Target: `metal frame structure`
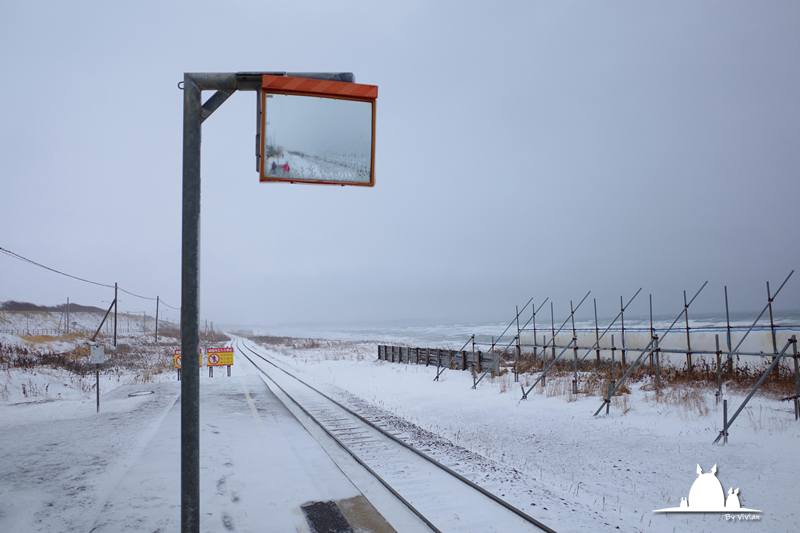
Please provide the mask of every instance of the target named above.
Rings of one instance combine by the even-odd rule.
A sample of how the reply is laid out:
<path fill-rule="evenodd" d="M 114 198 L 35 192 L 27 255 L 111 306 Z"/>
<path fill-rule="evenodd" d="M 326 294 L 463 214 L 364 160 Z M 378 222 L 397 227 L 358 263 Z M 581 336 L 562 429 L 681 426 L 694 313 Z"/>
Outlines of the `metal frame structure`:
<path fill-rule="evenodd" d="M 605 407 L 608 415 L 612 396 L 620 389 L 626 379 L 642 365 L 646 357 L 650 355 L 650 365 L 655 367 L 656 389 L 661 389 L 661 354 L 686 354 L 686 369 L 691 372 L 694 365 L 692 356 L 716 355 L 717 390 L 715 396 L 718 405 L 722 400 L 722 369 L 727 365 L 731 373 L 733 356 L 749 356 L 773 358 L 767 374 L 778 365 L 777 361 L 784 357 L 793 357 L 797 394 L 783 399 L 794 402 L 796 420 L 800 420 L 800 357 L 796 352 L 796 342 L 791 356 L 785 353 L 791 340 L 779 354 L 777 347 L 777 327 L 772 314 L 772 303 L 795 271 L 791 271 L 773 295 L 767 282 L 767 304 L 743 335 L 736 346 L 732 348 L 732 332 L 728 302 L 727 286 L 724 286 L 726 326 L 715 328 L 726 333 L 727 350 L 720 349 L 719 334 L 715 335 L 715 349 L 693 349 L 691 343 L 691 327 L 686 317 L 684 329 L 686 337 L 686 348 L 663 348 L 661 344 L 668 333 L 672 331 L 682 316 L 687 317 L 689 307 L 709 282 L 704 283 L 690 301 L 684 292 L 684 307 L 666 331 L 654 328 L 652 294 L 649 301 L 650 319 L 650 328 L 626 328 L 622 324 L 616 331 L 612 328 L 642 289 L 637 290 L 626 305 L 620 298 L 621 311 L 600 334 L 595 304 L 595 327 L 591 329 L 577 329 L 574 324 L 574 314 L 589 294 L 574 309 L 570 301 L 571 314 L 556 331 L 551 303 L 551 339 L 538 342 L 535 316 L 548 299 L 537 308 L 533 307 L 532 317 L 520 329 L 519 316 L 531 302 L 532 298 L 516 315 L 498 339 L 493 337 L 490 345 L 488 341 L 479 342 L 473 334 L 462 349 L 453 353 L 443 367 L 437 368 L 436 380 L 463 351 L 469 342 L 473 342 L 473 354 L 475 345 L 490 346 L 490 354 L 513 324 L 517 321 L 517 334 L 501 353 L 494 358 L 486 370 L 478 378 L 473 367 L 473 389 L 490 372 L 494 369 L 513 344 L 517 345 L 517 370 L 519 366 L 521 347 L 532 348 L 532 358 L 536 358 L 537 350 L 541 347 L 542 367 L 540 375 L 527 391 L 522 387 L 522 399 L 526 399 L 537 384 L 544 384 L 547 373 L 570 348 L 575 354 L 573 394 L 577 392 L 577 365 L 586 359 L 594 349 L 600 362 L 600 352 L 611 351 L 611 376 L 608 393 L 595 416 Z M 650 342 L 643 348 L 633 348 L 642 351 L 629 366 L 622 360 L 623 369 L 628 366 L 627 370 L 618 382 L 615 376 L 616 350 L 626 351 L 625 339 L 626 330 L 637 332 L 649 332 Z M 770 312 L 769 328 L 773 352 L 746 352 L 739 349 L 767 310 Z M 572 320 L 572 339 L 565 345 L 558 345 L 556 339 L 569 320 Z M 612 333 L 610 347 L 600 345 L 600 341 L 610 331 L 622 332 L 622 347 L 618 348 Z M 577 344 L 578 333 L 594 333 L 594 345 L 581 347 Z M 527 331 L 533 331 L 533 343 L 520 343 L 520 336 Z M 553 359 L 548 364 L 546 352 L 548 348 L 553 349 Z M 581 359 L 576 353 L 580 350 L 587 350 Z M 532 329 L 525 329 L 533 320 Z M 730 425 L 725 416 L 725 428 Z M 555 355 L 558 348 L 561 352 Z"/>
<path fill-rule="evenodd" d="M 597 416 L 604 406 L 610 403 L 612 397 L 634 370 L 639 367 L 645 356 L 658 349 L 659 336 L 653 335 L 650 341 L 619 381 L 609 390 L 608 395 L 604 402 L 593 415 Z M 688 308 L 707 284 L 707 280 L 697 292 L 693 298 L 687 303 L 685 297 L 685 290 L 684 293 L 684 307 L 672 324 L 666 331 L 662 337 L 662 340 L 670 332 L 681 316 L 688 313 Z M 687 323 L 687 333 L 689 328 Z"/>
<path fill-rule="evenodd" d="M 484 371 L 480 378 L 474 381 L 472 389 L 476 389 L 477 386 L 480 382 L 495 366 L 502 358 L 503 356 L 514 343 L 519 341 L 519 334 L 512 339 L 512 340 L 498 356 L 494 360 L 490 366 Z M 518 331 L 525 328 L 531 321 L 535 316 L 535 311 L 533 315 L 520 329 L 518 326 Z M 514 322 L 513 320 L 506 329 L 503 334 L 507 331 Z M 543 306 L 547 299 L 538 307 L 537 312 Z M 586 295 L 581 302 L 582 303 L 588 297 L 589 293 L 588 291 Z M 523 309 L 523 311 L 532 300 L 532 297 Z M 492 344 L 492 351 L 496 343 L 494 341 Z M 566 320 L 561 327 L 566 324 Z M 577 306 L 580 307 L 580 304 Z"/>
<path fill-rule="evenodd" d="M 574 310 L 572 310 L 570 316 L 567 320 L 572 319 L 573 321 L 573 339 L 568 345 L 564 347 L 561 353 L 542 371 L 542 375 L 530 387 L 526 393 L 523 386 L 522 388 L 522 399 L 527 399 L 528 395 L 539 382 L 543 380 L 546 373 L 571 346 L 575 351 L 575 374 L 577 374 L 577 350 L 582 348 L 577 347 L 577 337 L 574 325 Z M 609 325 L 602 334 L 598 337 L 593 346 L 589 348 L 581 360 L 584 360 L 593 349 L 599 350 L 599 342 L 605 335 L 624 311 L 633 301 L 642 289 L 640 288 L 631 298 L 625 306 L 623 306 L 620 312 Z M 551 340 L 555 349 L 555 333 Z M 595 306 L 595 317 L 596 315 L 596 304 Z"/>
<path fill-rule="evenodd" d="M 181 269 L 181 353 L 196 353 L 199 349 L 199 319 L 200 193 L 201 129 L 202 123 L 236 91 L 261 91 L 263 74 L 349 82 L 355 82 L 353 73 L 240 72 L 236 73 L 185 73 L 182 85 L 184 99 L 183 118 L 182 258 Z M 199 448 L 199 361 L 190 356 L 184 363 L 181 384 L 181 533 L 198 533 L 200 525 Z M 216 91 L 204 104 L 201 99 L 202 91 Z"/>

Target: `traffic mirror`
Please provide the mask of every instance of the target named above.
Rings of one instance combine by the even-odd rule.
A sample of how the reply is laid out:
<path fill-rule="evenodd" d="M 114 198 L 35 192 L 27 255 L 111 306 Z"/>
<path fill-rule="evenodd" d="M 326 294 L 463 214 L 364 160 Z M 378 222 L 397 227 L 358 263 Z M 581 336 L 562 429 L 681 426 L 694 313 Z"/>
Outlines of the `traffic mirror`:
<path fill-rule="evenodd" d="M 264 75 L 259 112 L 259 159 L 260 181 L 275 181 L 324 184 L 374 186 L 375 106 L 377 87 L 352 83 Z"/>

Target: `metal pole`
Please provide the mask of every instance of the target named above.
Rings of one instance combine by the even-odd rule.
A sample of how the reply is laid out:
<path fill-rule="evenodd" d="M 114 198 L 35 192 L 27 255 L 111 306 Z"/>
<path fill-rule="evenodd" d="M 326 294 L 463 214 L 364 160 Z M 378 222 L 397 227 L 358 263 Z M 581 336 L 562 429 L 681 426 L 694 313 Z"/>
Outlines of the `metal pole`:
<path fill-rule="evenodd" d="M 471 341 L 474 348 L 474 335 L 472 335 L 470 339 L 464 344 L 460 350 L 456 352 L 452 355 L 444 366 L 443 366 L 440 371 L 438 363 L 437 366 L 437 374 L 433 381 L 439 381 L 440 374 L 449 368 L 453 360 L 458 354 L 463 352 L 465 354 L 465 349 Z M 407 358 L 407 363 L 409 362 L 408 359 L 410 359 L 410 354 Z M 464 365 L 464 361 L 462 358 L 462 368 Z M 400 362 L 402 362 L 402 358 L 400 355 Z M 466 356 L 462 356 L 465 358 Z"/>
<path fill-rule="evenodd" d="M 578 387 L 577 386 L 578 377 L 577 370 L 578 365 L 577 344 L 577 338 L 574 320 L 574 313 L 573 304 L 571 300 L 570 302 L 572 331 L 573 331 L 574 359 L 574 366 L 573 389 L 573 394 L 577 394 Z"/>
<path fill-rule="evenodd" d="M 473 357 L 474 357 L 476 353 L 475 346 L 475 336 L 473 333 L 472 338 L 472 349 Z M 417 351 L 417 364 L 419 364 L 419 348 Z M 473 367 L 474 365 L 476 363 L 473 363 Z"/>
<path fill-rule="evenodd" d="M 626 350 L 624 320 L 624 312 L 623 299 L 621 295 L 620 299 L 621 305 L 621 310 L 620 314 L 621 318 L 621 357 L 623 368 L 626 363 Z"/>
<path fill-rule="evenodd" d="M 111 310 L 111 309 L 116 303 L 116 301 L 113 301 L 106 313 L 97 330 L 91 340 L 94 342 L 102 327 Z"/>
<path fill-rule="evenodd" d="M 517 328 L 516 345 L 516 360 L 514 373 L 514 377 L 515 383 L 519 382 L 519 369 L 521 354 L 520 334 L 519 315 L 520 312 L 517 305 L 516 307 L 516 324 Z"/>
<path fill-rule="evenodd" d="M 115 286 L 114 309 L 114 338 L 113 340 L 115 349 L 117 346 L 117 324 L 118 302 L 118 285 L 115 281 Z"/>
<path fill-rule="evenodd" d="M 536 344 L 537 344 L 536 338 L 537 340 L 536 329 L 536 309 L 535 304 L 532 308 L 533 314 L 532 318 L 533 326 L 533 336 L 534 342 L 533 353 L 533 357 L 534 361 L 537 355 L 537 348 Z"/>
<path fill-rule="evenodd" d="M 577 343 L 577 336 L 573 336 L 572 343 L 573 341 L 574 361 L 574 367 L 573 390 L 573 394 L 578 394 L 578 375 L 577 371 L 578 367 L 578 359 L 577 350 L 578 352 Z"/>
<path fill-rule="evenodd" d="M 615 352 L 616 350 L 614 336 L 612 333 L 611 338 L 611 383 L 615 385 Z"/>
<path fill-rule="evenodd" d="M 721 383 L 721 354 L 719 342 L 719 335 L 717 334 L 715 335 L 716 349 L 717 377 L 717 381 L 718 389 L 716 395 L 716 403 L 718 406 L 719 401 L 722 396 Z"/>
<path fill-rule="evenodd" d="M 657 393 L 660 393 L 661 384 L 660 369 L 660 356 L 659 339 L 657 333 L 654 337 L 655 354 L 656 368 L 656 381 Z"/>
<path fill-rule="evenodd" d="M 66 314 L 66 331 L 68 335 L 70 333 L 69 314 L 69 297 L 67 297 Z"/>
<path fill-rule="evenodd" d="M 554 321 L 554 315 L 553 302 L 551 302 L 551 328 L 552 333 L 551 337 L 552 347 L 552 353 L 554 359 L 556 356 L 556 347 Z"/>
<path fill-rule="evenodd" d="M 542 352 L 543 356 L 542 367 L 542 374 L 541 379 L 542 387 L 544 388 L 546 384 L 546 365 L 547 361 L 546 356 L 546 347 L 547 343 L 545 334 L 543 334 L 543 348 Z"/>
<path fill-rule="evenodd" d="M 727 330 L 727 348 L 728 352 L 731 352 L 732 345 L 731 328 L 730 324 L 729 311 L 727 290 L 727 286 L 724 287 L 725 301 L 726 314 Z M 729 368 L 729 373 L 732 372 L 732 360 L 728 358 Z"/>
<path fill-rule="evenodd" d="M 157 345 L 158 343 L 158 324 L 159 308 L 160 298 L 161 297 L 157 296 L 157 304 L 155 320 L 155 341 Z"/>
<path fill-rule="evenodd" d="M 97 409 L 97 413 L 99 413 L 100 407 L 100 393 L 99 372 L 99 364 L 95 364 L 96 376 L 96 393 Z"/>
<path fill-rule="evenodd" d="M 773 353 L 778 353 L 777 346 L 777 342 L 774 322 L 773 317 L 772 305 L 773 299 L 770 294 L 769 281 L 766 282 L 767 287 L 768 297 L 768 304 L 770 320 L 770 324 L 773 346 Z"/>
<path fill-rule="evenodd" d="M 189 74 L 184 74 L 184 81 L 182 228 L 182 268 L 181 336 L 182 364 L 181 395 L 181 533 L 198 533 L 200 515 L 199 500 L 199 360 L 192 356 L 199 351 L 199 252 L 200 194 L 201 116 L 201 90 Z"/>
<path fill-rule="evenodd" d="M 692 361 L 691 349 L 690 336 L 690 331 L 688 315 L 688 306 L 686 298 L 686 290 L 683 291 L 684 295 L 685 311 L 684 315 L 685 319 L 686 334 L 687 344 L 687 369 L 690 374 L 693 368 Z"/>
<path fill-rule="evenodd" d="M 727 444 L 728 434 L 727 428 L 728 428 L 727 404 L 727 400 L 723 400 L 723 423 L 724 421 L 723 429 L 723 433 L 724 439 L 723 444 Z"/>
<path fill-rule="evenodd" d="M 649 297 L 650 322 L 650 327 L 651 339 L 655 339 L 655 333 L 653 325 L 652 301 L 652 294 L 650 294 Z M 652 368 L 653 365 L 653 355 L 654 355 L 651 351 L 650 358 L 650 362 Z"/>
<path fill-rule="evenodd" d="M 770 294 L 769 282 L 767 281 L 768 304 L 770 320 L 770 324 L 771 334 L 773 346 L 773 353 L 777 353 L 777 342 L 774 322 L 773 317 L 772 304 L 773 300 Z M 778 365 L 776 369 L 777 379 L 780 375 L 780 365 Z"/>
<path fill-rule="evenodd" d="M 599 366 L 600 360 L 599 334 L 599 327 L 597 314 L 596 303 L 596 298 L 594 298 L 594 311 L 596 327 L 596 362 Z"/>
<path fill-rule="evenodd" d="M 798 361 L 798 352 L 796 342 L 793 346 L 793 354 L 795 374 L 796 384 L 796 396 L 794 401 L 795 407 L 795 414 L 796 420 L 800 419 L 800 365 Z"/>

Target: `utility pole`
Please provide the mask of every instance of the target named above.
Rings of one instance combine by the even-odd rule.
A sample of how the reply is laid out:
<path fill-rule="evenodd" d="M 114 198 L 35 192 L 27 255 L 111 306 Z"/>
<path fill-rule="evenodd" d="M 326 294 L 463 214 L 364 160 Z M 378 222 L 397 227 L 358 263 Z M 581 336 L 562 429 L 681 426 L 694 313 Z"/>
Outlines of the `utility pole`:
<path fill-rule="evenodd" d="M 158 328 L 159 310 L 159 306 L 160 298 L 161 297 L 157 296 L 157 303 L 155 321 L 155 341 L 157 345 L 158 343 Z"/>
<path fill-rule="evenodd" d="M 70 331 L 69 326 L 70 326 L 69 319 L 69 297 L 67 298 L 66 315 L 66 319 L 67 323 L 66 324 L 66 329 L 68 335 Z"/>
<path fill-rule="evenodd" d="M 113 340 L 115 349 L 117 346 L 117 322 L 118 300 L 118 285 L 115 281 L 115 287 L 114 310 L 114 340 Z"/>

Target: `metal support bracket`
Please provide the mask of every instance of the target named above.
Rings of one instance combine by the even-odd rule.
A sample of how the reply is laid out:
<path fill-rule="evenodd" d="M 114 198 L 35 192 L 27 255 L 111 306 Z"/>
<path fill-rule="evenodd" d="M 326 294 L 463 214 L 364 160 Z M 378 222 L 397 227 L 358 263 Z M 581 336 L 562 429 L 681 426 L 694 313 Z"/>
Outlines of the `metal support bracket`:
<path fill-rule="evenodd" d="M 225 90 L 219 90 L 204 103 L 201 108 L 201 123 L 203 122 L 233 94 L 237 89 L 227 89 Z"/>

